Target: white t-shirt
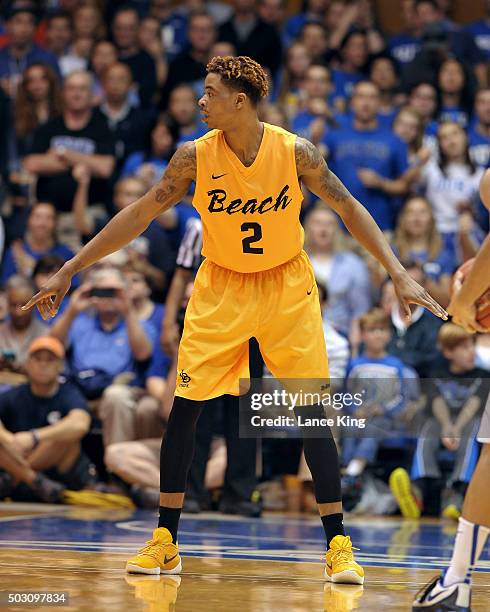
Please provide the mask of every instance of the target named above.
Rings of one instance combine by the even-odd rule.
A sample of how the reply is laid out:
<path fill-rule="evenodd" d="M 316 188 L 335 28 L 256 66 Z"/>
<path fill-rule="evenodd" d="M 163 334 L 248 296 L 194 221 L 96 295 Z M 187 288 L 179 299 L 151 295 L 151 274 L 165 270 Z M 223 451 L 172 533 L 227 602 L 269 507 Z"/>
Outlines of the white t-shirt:
<path fill-rule="evenodd" d="M 422 174 L 421 189 L 432 206 L 438 231 L 442 233 L 456 233 L 458 229 L 458 206 L 461 202 L 470 201 L 474 207 L 479 200 L 479 184 L 484 172 L 484 168 L 477 168 L 473 175 L 467 166 L 457 163 L 450 163 L 446 168 L 446 177 L 442 172 L 437 162 L 432 159 L 425 165 Z"/>

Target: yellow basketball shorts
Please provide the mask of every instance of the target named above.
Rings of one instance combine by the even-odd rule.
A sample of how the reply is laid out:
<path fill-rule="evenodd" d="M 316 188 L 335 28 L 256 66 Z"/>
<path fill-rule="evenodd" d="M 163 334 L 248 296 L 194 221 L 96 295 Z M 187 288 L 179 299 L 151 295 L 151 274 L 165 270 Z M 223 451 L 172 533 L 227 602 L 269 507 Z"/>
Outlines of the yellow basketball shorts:
<path fill-rule="evenodd" d="M 186 311 L 183 334 L 179 348 L 176 390 L 176 395 L 194 400 L 207 400 L 224 394 L 241 395 L 239 379 L 249 379 L 249 339 L 254 336 L 258 341 L 264 361 L 274 377 L 281 379 L 320 380 L 328 382 L 329 371 L 318 292 L 312 267 L 306 254 L 303 250 L 299 255 L 285 263 L 269 270 L 253 273 L 241 273 L 221 267 L 208 260 L 204 261 L 196 276 L 193 292 Z"/>

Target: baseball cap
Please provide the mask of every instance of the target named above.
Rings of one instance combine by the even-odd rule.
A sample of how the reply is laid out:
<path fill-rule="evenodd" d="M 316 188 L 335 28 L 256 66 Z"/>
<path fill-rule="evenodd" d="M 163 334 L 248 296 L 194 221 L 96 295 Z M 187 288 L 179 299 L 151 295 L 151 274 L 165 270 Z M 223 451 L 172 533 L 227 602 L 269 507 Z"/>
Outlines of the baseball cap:
<path fill-rule="evenodd" d="M 46 350 L 52 353 L 61 360 L 65 357 L 65 351 L 63 346 L 61 342 L 57 339 L 53 337 L 49 336 L 42 336 L 35 339 L 30 345 L 28 351 L 29 356 L 38 351 L 42 350 Z"/>

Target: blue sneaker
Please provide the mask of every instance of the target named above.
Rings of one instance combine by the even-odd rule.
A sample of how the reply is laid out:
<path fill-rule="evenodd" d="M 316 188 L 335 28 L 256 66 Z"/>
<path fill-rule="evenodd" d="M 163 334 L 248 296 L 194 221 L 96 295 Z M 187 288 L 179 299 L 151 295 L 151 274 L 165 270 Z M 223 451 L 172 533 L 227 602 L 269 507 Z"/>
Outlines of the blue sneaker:
<path fill-rule="evenodd" d="M 456 583 L 446 587 L 443 585 L 444 573 L 440 577 L 435 578 L 419 592 L 413 604 L 412 611 L 439 612 L 471 612 L 471 586 L 469 582 Z"/>

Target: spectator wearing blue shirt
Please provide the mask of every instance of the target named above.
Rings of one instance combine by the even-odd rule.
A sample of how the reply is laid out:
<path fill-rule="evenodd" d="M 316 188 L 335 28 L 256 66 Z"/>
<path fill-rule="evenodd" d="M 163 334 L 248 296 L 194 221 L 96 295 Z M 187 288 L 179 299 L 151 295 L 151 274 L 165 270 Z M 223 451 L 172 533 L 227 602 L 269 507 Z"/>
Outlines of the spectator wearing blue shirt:
<path fill-rule="evenodd" d="M 123 268 L 132 307 L 141 324 L 152 328 L 153 343 L 151 360 L 143 375 L 144 381 L 141 388 L 117 382 L 109 386 L 104 392 L 99 409 L 102 420 L 104 441 L 106 447 L 113 444 L 140 439 L 152 438 L 163 433 L 163 423 L 161 413 L 161 403 L 166 387 L 166 378 L 170 365 L 170 359 L 160 348 L 160 336 L 164 311 L 163 305 L 153 303 L 150 299 L 150 289 L 143 275 L 130 263 Z"/>
<path fill-rule="evenodd" d="M 399 110 L 393 122 L 393 131 L 407 146 L 409 164 L 411 168 L 415 168 L 425 163 L 430 158 L 432 151 L 426 146 L 424 146 L 424 122 L 422 117 L 416 110 L 409 106 L 405 106 Z"/>
<path fill-rule="evenodd" d="M 216 25 L 212 17 L 206 11 L 196 11 L 188 18 L 187 28 L 188 45 L 170 62 L 166 82 L 161 94 L 160 106 L 161 110 L 166 110 L 170 93 L 178 85 L 185 83 L 193 87 L 200 87 L 206 76 L 206 66 L 211 56 L 210 51 L 216 39 Z"/>
<path fill-rule="evenodd" d="M 465 30 L 474 40 L 478 48 L 488 62 L 490 59 L 490 0 L 485 0 L 484 4 L 485 14 L 484 19 L 471 23 L 466 26 Z"/>
<path fill-rule="evenodd" d="M 134 383 L 141 383 L 141 374 L 151 358 L 155 336 L 154 327 L 145 322 L 140 322 L 132 305 L 124 278 L 118 269 L 101 269 L 93 272 L 92 278 L 74 292 L 65 311 L 52 325 L 51 334 L 65 344 L 68 350 L 68 360 L 71 371 L 82 383 L 82 388 L 89 389 L 93 398 L 103 393 L 105 387 L 119 375 L 125 373 L 131 373 Z"/>
<path fill-rule="evenodd" d="M 290 118 L 296 114 L 301 105 L 301 98 L 303 81 L 307 70 L 311 62 L 311 58 L 304 44 L 299 41 L 295 41 L 289 46 L 286 52 L 285 61 L 275 88 L 270 97 L 270 102 L 278 102 L 284 106 Z"/>
<path fill-rule="evenodd" d="M 175 150 L 175 143 L 178 131 L 176 125 L 175 128 L 172 122 L 163 117 L 159 117 L 153 124 L 150 129 L 145 148 L 134 152 L 126 159 L 121 171 L 121 178 L 131 177 L 137 177 L 144 182 L 148 190 L 162 175 L 167 166 L 168 162 Z"/>
<path fill-rule="evenodd" d="M 333 113 L 327 101 L 329 96 L 333 90 L 329 69 L 326 65 L 318 63 L 313 63 L 307 68 L 302 85 L 300 89 L 300 95 L 303 99 L 301 109 L 292 119 L 292 131 L 301 136 L 307 138 L 317 145 L 323 138 L 327 124 L 332 122 L 333 118 Z"/>
<path fill-rule="evenodd" d="M 306 4 L 306 8 L 304 11 L 291 16 L 286 22 L 284 29 L 284 35 L 287 43 L 297 39 L 306 23 L 316 22 L 319 23 L 323 22 L 325 12 L 328 4 L 327 0 L 307 0 Z"/>
<path fill-rule="evenodd" d="M 157 338 L 157 343 L 159 341 L 165 309 L 163 304 L 156 303 L 150 299 L 151 295 L 151 289 L 145 277 L 143 269 L 138 265 L 137 260 L 129 260 L 127 264 L 121 269 L 126 280 L 133 307 L 140 321 L 148 322 L 154 328 Z"/>
<path fill-rule="evenodd" d="M 438 40 L 443 44 L 438 49 L 445 49 L 445 52 L 453 57 L 456 57 L 465 64 L 473 67 L 477 75 L 478 79 L 482 83 L 486 81 L 486 75 L 485 56 L 478 48 L 472 36 L 467 32 L 456 26 L 447 18 L 436 0 L 416 0 L 416 11 L 418 21 L 422 30 L 422 48 L 428 40 L 427 36 L 432 39 L 430 45 Z M 444 37 L 440 36 L 444 33 Z"/>
<path fill-rule="evenodd" d="M 312 61 L 322 61 L 327 53 L 329 46 L 328 32 L 324 24 L 320 22 L 306 22 L 303 26 L 300 33 L 299 40 L 305 47 Z"/>
<path fill-rule="evenodd" d="M 7 21 L 6 27 L 10 42 L 0 50 L 0 82 L 5 92 L 10 98 L 15 99 L 17 87 L 26 68 L 34 63 L 43 63 L 48 65 L 61 77 L 59 66 L 55 56 L 34 43 L 35 17 L 32 7 L 19 4 L 11 9 Z"/>
<path fill-rule="evenodd" d="M 171 60 L 186 47 L 187 39 L 187 20 L 186 15 L 179 11 L 175 11 L 175 5 L 167 0 L 150 0 L 149 15 L 159 21 L 160 27 L 161 38 L 164 42 L 165 50 L 169 60 Z"/>
<path fill-rule="evenodd" d="M 395 103 L 395 95 L 397 92 L 399 84 L 399 79 L 397 66 L 394 60 L 388 55 L 379 55 L 371 61 L 369 68 L 369 79 L 379 87 L 381 96 L 380 110 L 378 117 L 381 126 L 391 130 L 393 121 L 397 113 L 397 107 Z"/>
<path fill-rule="evenodd" d="M 309 255 L 317 279 L 328 288 L 329 300 L 324 317 L 327 324 L 331 324 L 338 331 L 348 337 L 352 321 L 367 310 L 371 305 L 370 284 L 368 270 L 362 259 L 353 253 L 342 249 L 342 232 L 335 214 L 322 202 L 318 202 L 308 214 L 305 220 L 305 247 Z"/>
<path fill-rule="evenodd" d="M 422 266 L 426 279 L 426 287 L 430 294 L 440 303 L 445 306 L 449 303 L 449 296 L 450 282 L 457 265 L 456 254 L 452 245 L 444 240 L 437 230 L 432 209 L 428 201 L 421 196 L 415 195 L 406 200 L 399 214 L 392 244 L 393 249 L 398 258 L 403 261 L 412 261 L 418 263 Z"/>
<path fill-rule="evenodd" d="M 468 132 L 470 157 L 474 163 L 485 168 L 490 165 L 490 88 L 479 89 L 476 95 L 475 102 L 475 118 Z"/>
<path fill-rule="evenodd" d="M 196 139 L 205 134 L 208 130 L 207 126 L 201 121 L 198 104 L 197 105 L 198 97 L 195 90 L 190 85 L 182 84 L 173 89 L 170 94 L 167 112 L 173 128 L 177 133 L 176 148 L 187 141 Z"/>
<path fill-rule="evenodd" d="M 373 463 L 382 444 L 392 438 L 402 436 L 403 427 L 397 417 L 404 410 L 407 401 L 415 395 L 412 389 L 416 374 L 412 371 L 408 374 L 406 366 L 399 358 L 389 355 L 386 350 L 392 334 L 388 315 L 379 308 L 373 308 L 360 317 L 361 337 L 364 349 L 361 355 L 352 359 L 347 368 L 345 388 L 348 393 L 359 394 L 363 397 L 362 405 L 348 410 L 354 417 L 366 419 L 366 426 L 361 436 L 355 436 L 353 431 L 346 428 L 342 436 L 342 462 L 346 469 L 346 475 L 343 479 L 342 483 L 348 505 L 352 508 L 359 499 L 362 489 L 362 481 L 361 476 L 369 465 Z"/>
<path fill-rule="evenodd" d="M 397 61 L 399 65 L 404 65 L 410 63 L 414 58 L 420 47 L 420 28 L 416 14 L 414 0 L 403 0 L 400 4 L 403 31 L 390 37 L 387 44 L 387 49 L 391 56 Z"/>
<path fill-rule="evenodd" d="M 351 98 L 355 85 L 363 79 L 364 75 L 364 71 L 368 58 L 368 46 L 367 37 L 364 31 L 358 30 L 352 30 L 346 34 L 340 45 L 339 51 L 340 63 L 338 67 L 332 70 L 332 78 L 334 86 L 334 92 L 333 96 L 335 108 L 340 111 L 344 111 L 347 106 L 347 101 Z"/>
<path fill-rule="evenodd" d="M 463 129 L 467 127 L 469 122 L 469 118 L 473 108 L 473 101 L 474 85 L 471 74 L 465 68 L 463 64 L 454 58 L 449 58 L 441 63 L 438 73 L 438 91 L 440 96 L 439 121 L 454 121 L 462 125 Z"/>
<path fill-rule="evenodd" d="M 66 246 L 57 242 L 56 235 L 57 214 L 53 204 L 46 202 L 38 202 L 30 209 L 24 238 L 13 243 L 6 252 L 3 261 L 1 278 L 3 283 L 15 274 L 21 274 L 25 276 L 31 276 L 37 261 L 47 255 L 58 255 L 65 261 L 73 257 L 73 252 Z"/>
<path fill-rule="evenodd" d="M 438 93 L 433 83 L 422 81 L 413 86 L 409 92 L 408 102 L 408 106 L 417 112 L 422 118 L 424 125 L 424 146 L 428 147 L 433 152 L 437 146 L 437 123 L 435 119 L 438 111 Z"/>
<path fill-rule="evenodd" d="M 369 170 L 389 181 L 395 181 L 400 194 L 407 188 L 402 178 L 408 167 L 407 146 L 391 132 L 379 126 L 378 117 L 380 106 L 380 89 L 370 81 L 362 81 L 355 86 L 351 104 L 354 119 L 352 127 L 346 126 L 328 132 L 324 141 L 327 147 L 329 163 L 334 171 L 357 199 L 364 204 L 382 230 L 392 230 L 397 212 L 397 201 L 383 190 L 384 182 L 378 187 L 370 187 L 364 184 L 362 170 Z"/>

